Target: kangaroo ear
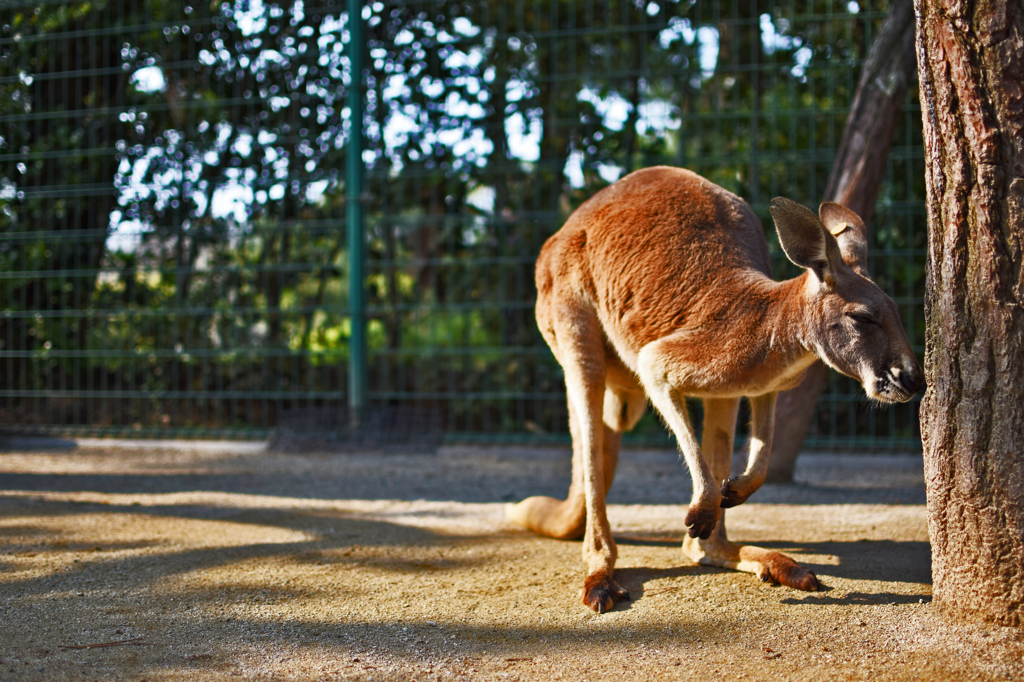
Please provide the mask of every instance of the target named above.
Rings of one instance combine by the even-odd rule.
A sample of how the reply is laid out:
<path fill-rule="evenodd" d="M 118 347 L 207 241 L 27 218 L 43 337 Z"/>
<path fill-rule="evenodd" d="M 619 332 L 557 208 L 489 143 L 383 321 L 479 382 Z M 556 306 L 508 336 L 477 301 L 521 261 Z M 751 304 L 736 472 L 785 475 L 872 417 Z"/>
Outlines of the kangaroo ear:
<path fill-rule="evenodd" d="M 841 257 L 836 239 L 825 228 L 811 210 L 793 201 L 780 197 L 771 200 L 770 211 L 774 221 L 781 245 L 788 258 L 796 265 L 813 270 L 822 282 L 827 282 Z"/>
<path fill-rule="evenodd" d="M 868 233 L 863 221 L 855 212 L 839 204 L 831 202 L 823 202 L 819 209 L 820 221 L 836 239 L 840 248 L 843 262 L 863 275 L 867 277 Z"/>

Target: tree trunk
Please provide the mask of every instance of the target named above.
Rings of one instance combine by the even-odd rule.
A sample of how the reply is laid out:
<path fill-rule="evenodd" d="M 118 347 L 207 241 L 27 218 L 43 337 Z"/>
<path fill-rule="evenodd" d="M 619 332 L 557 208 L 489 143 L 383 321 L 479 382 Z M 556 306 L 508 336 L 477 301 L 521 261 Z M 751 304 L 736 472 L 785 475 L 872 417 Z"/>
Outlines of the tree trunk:
<path fill-rule="evenodd" d="M 916 0 L 917 40 L 925 146 L 929 237 L 925 315 L 927 322 L 925 369 L 928 385 L 921 411 L 932 557 L 933 596 L 948 615 L 1018 626 L 1024 624 L 1024 407 L 1024 383 L 1019 376 L 1024 363 L 1024 105 L 1024 7 L 1018 2 L 991 0 L 963 4 L 933 0 Z"/>
<path fill-rule="evenodd" d="M 841 204 L 858 213 L 869 227 L 877 195 L 909 79 L 914 70 L 913 31 L 913 14 L 911 0 L 893 0 L 889 14 L 872 44 L 865 62 L 824 196 L 826 200 Z M 767 482 L 788 482 L 792 480 L 796 460 L 813 417 L 818 400 L 827 383 L 827 368 L 819 360 L 808 369 L 804 379 L 798 387 L 780 394 L 776 409 L 776 424 Z"/>

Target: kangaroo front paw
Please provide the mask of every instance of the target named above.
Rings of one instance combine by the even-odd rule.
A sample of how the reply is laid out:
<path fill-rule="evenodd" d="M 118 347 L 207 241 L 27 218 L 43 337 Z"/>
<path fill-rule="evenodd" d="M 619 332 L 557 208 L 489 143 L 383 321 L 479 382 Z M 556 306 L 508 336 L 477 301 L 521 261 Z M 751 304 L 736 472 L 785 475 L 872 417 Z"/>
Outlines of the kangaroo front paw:
<path fill-rule="evenodd" d="M 691 504 L 684 521 L 687 528 L 688 535 L 692 538 L 708 539 L 717 524 L 720 514 L 719 505 L 713 505 Z"/>
<path fill-rule="evenodd" d="M 620 587 L 609 575 L 607 571 L 599 570 L 586 578 L 581 595 L 581 602 L 596 613 L 602 613 L 610 610 L 616 602 L 630 599 L 628 591 Z"/>
<path fill-rule="evenodd" d="M 785 555 L 776 554 L 768 560 L 764 562 L 758 575 L 760 579 L 764 582 L 781 584 L 796 589 L 804 591 L 817 591 L 822 589 L 822 585 L 813 572 L 797 563 Z"/>
<path fill-rule="evenodd" d="M 737 506 L 745 502 L 751 493 L 744 494 L 739 491 L 739 482 L 737 478 L 732 478 L 722 483 L 721 488 L 721 492 L 722 498 L 720 507 L 725 508 L 729 508 Z"/>

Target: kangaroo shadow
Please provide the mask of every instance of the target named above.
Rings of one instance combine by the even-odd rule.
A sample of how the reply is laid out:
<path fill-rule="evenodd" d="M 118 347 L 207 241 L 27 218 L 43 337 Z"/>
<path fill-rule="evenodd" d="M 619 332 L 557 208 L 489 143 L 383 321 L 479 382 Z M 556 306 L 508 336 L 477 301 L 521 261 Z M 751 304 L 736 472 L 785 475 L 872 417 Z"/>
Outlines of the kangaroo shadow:
<path fill-rule="evenodd" d="M 790 556 L 799 563 L 818 574 L 842 579 L 931 584 L 930 543 L 920 541 L 861 540 L 852 542 L 833 541 L 813 543 L 799 543 L 779 541 L 755 542 L 756 546 L 775 550 Z M 655 533 L 651 534 L 627 534 L 614 536 L 618 545 L 675 548 L 680 548 L 683 539 Z M 839 559 L 837 563 L 820 563 L 807 560 L 806 555 L 833 556 Z"/>
<path fill-rule="evenodd" d="M 758 546 L 787 554 L 816 573 L 843 579 L 931 584 L 931 555 L 929 542 L 920 541 L 861 540 L 850 542 L 833 541 L 813 543 L 773 542 L 757 542 Z M 838 558 L 838 564 L 817 563 L 805 560 L 800 555 L 829 555 Z"/>
<path fill-rule="evenodd" d="M 932 601 L 932 595 L 923 593 L 917 594 L 898 594 L 890 592 L 873 593 L 859 592 L 851 592 L 844 596 L 835 596 L 811 593 L 801 597 L 788 597 L 781 600 L 782 604 L 803 605 L 870 605 L 893 604 L 909 604 L 928 603 Z"/>
<path fill-rule="evenodd" d="M 694 578 L 705 575 L 720 573 L 724 569 L 699 565 L 684 565 L 667 568 L 634 567 L 615 569 L 615 579 L 620 585 L 629 591 L 631 600 L 635 601 L 641 599 L 646 595 L 650 596 L 664 592 L 677 590 L 677 586 L 647 589 L 647 584 L 657 580 L 688 577 Z M 623 605 L 617 605 L 616 609 L 621 609 Z"/>
<path fill-rule="evenodd" d="M 678 539 L 672 536 L 656 533 L 648 533 L 646 534 L 632 534 L 614 535 L 614 539 L 617 545 L 657 547 L 681 547 L 682 539 Z"/>

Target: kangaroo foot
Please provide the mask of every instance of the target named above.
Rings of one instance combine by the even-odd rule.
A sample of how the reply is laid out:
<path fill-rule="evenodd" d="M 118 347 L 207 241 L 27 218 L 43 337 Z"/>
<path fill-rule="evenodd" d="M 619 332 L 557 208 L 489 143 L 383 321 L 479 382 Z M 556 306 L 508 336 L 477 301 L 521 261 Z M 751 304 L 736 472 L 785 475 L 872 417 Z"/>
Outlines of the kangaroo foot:
<path fill-rule="evenodd" d="M 713 566 L 756 574 L 762 582 L 783 585 L 803 591 L 817 591 L 824 588 L 812 571 L 802 566 L 786 555 L 754 546 L 742 545 L 717 537 L 709 542 L 685 537 L 682 547 L 684 554 L 701 565 Z"/>
<path fill-rule="evenodd" d="M 764 557 L 759 561 L 760 567 L 757 574 L 762 582 L 780 584 L 803 591 L 817 591 L 822 589 L 822 585 L 813 572 L 797 563 L 789 557 L 772 551 L 769 556 Z"/>
<path fill-rule="evenodd" d="M 615 602 L 622 601 L 629 601 L 630 597 L 628 591 L 618 585 L 604 569 L 587 576 L 581 594 L 581 602 L 595 612 L 602 613 L 611 610 Z"/>
<path fill-rule="evenodd" d="M 710 504 L 691 503 L 688 511 L 684 520 L 688 534 L 692 538 L 708 539 L 713 531 L 718 521 L 720 513 L 719 504 L 710 505 Z"/>

